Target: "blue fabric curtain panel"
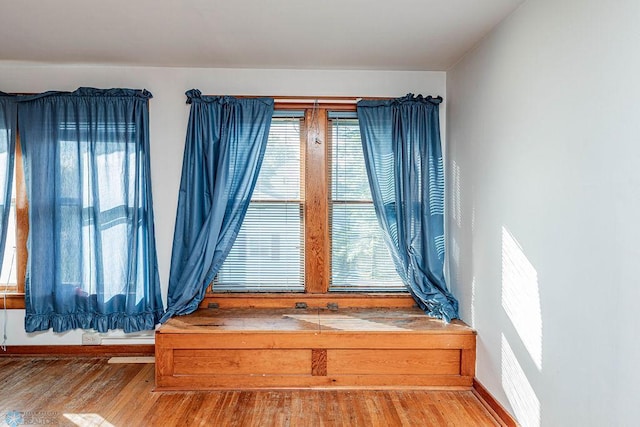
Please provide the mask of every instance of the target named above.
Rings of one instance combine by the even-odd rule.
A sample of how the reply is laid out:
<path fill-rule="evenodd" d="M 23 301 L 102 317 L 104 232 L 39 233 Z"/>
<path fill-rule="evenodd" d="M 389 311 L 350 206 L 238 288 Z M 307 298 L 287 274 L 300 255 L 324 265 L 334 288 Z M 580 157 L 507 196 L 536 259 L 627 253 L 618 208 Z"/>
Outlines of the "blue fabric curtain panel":
<path fill-rule="evenodd" d="M 232 247 L 247 210 L 264 156 L 275 102 L 269 98 L 259 99 L 205 96 L 195 89 L 186 93 L 191 108 L 186 139 L 174 237 L 168 295 L 168 308 L 161 322 L 175 315 L 184 315 L 195 311 L 204 297 L 206 287 L 211 283 Z"/>
<path fill-rule="evenodd" d="M 29 210 L 28 264 L 25 284 L 26 302 L 25 328 L 27 332 L 52 329 L 57 332 L 80 328 L 105 332 L 111 329 L 122 329 L 126 332 L 154 329 L 163 312 L 157 264 L 151 191 L 148 128 L 148 100 L 152 95 L 145 90 L 81 88 L 72 93 L 52 92 L 21 98 L 19 102 L 19 124 Z"/>
<path fill-rule="evenodd" d="M 12 194 L 12 186 L 15 152 L 15 147 L 17 123 L 17 106 L 15 102 L 15 98 L 0 91 L 0 268 L 9 268 L 9 266 L 3 264 L 8 222 L 9 218 Z"/>
<path fill-rule="evenodd" d="M 445 251 L 444 228 L 444 177 L 439 124 L 439 105 L 442 99 L 410 95 L 394 100 L 365 100 L 358 102 L 357 107 L 366 166 L 376 214 L 397 271 L 418 304 L 428 315 L 448 321 L 458 317 L 458 302 L 447 289 L 443 269 Z"/>

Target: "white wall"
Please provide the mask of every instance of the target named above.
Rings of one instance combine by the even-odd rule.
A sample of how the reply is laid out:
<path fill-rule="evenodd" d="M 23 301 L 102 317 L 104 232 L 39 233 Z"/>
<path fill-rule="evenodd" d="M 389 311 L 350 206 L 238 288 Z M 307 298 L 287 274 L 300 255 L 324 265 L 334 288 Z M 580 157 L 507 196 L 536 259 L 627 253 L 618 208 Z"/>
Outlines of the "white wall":
<path fill-rule="evenodd" d="M 184 91 L 197 87 L 205 94 L 285 96 L 368 96 L 393 97 L 402 96 L 410 92 L 444 96 L 446 76 L 444 72 L 271 70 L 215 69 L 38 65 L 0 62 L 0 91 L 28 93 L 50 90 L 73 90 L 81 86 L 105 88 L 116 87 L 147 88 L 154 96 L 150 103 L 150 132 L 152 179 L 158 258 L 165 305 L 179 181 L 189 107 L 185 103 Z M 24 310 L 13 310 L 9 312 L 8 331 L 8 345 L 81 344 L 81 331 L 72 331 L 65 334 L 50 333 L 24 334 Z M 446 128 L 444 119 L 446 104 L 441 105 L 443 136 Z"/>
<path fill-rule="evenodd" d="M 640 295 L 640 8 L 639 0 L 528 0 L 447 74 L 448 124 L 448 190 L 452 288 L 460 298 L 462 317 L 479 331 L 477 378 L 526 426 L 636 426 L 640 417 L 640 370 L 640 331 L 637 313 Z"/>

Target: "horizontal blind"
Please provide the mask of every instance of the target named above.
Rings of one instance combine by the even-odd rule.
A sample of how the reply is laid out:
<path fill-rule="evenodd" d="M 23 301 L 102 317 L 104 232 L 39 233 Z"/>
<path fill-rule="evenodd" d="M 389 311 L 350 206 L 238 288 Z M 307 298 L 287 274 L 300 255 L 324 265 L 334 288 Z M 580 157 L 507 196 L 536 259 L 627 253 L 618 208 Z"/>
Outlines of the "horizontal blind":
<path fill-rule="evenodd" d="M 5 244 L 4 257 L 0 261 L 0 288 L 4 291 L 17 291 L 17 278 L 16 233 L 16 184 L 15 167 L 12 185 L 12 189 L 6 239 Z M 8 153 L 0 153 L 0 157 Z"/>
<path fill-rule="evenodd" d="M 365 166 L 358 122 L 356 118 L 333 118 L 330 122 L 331 135 L 330 152 L 330 204 L 331 266 L 330 291 L 358 291 L 390 292 L 407 291 L 396 271 L 377 220 L 373 204 Z"/>
<path fill-rule="evenodd" d="M 301 130 L 303 126 L 303 119 L 293 114 L 283 118 L 281 113 L 273 118 L 263 161 L 251 202 L 236 240 L 213 283 L 214 292 L 227 291 L 250 292 L 293 292 L 304 291 L 303 202 L 301 167 Z"/>

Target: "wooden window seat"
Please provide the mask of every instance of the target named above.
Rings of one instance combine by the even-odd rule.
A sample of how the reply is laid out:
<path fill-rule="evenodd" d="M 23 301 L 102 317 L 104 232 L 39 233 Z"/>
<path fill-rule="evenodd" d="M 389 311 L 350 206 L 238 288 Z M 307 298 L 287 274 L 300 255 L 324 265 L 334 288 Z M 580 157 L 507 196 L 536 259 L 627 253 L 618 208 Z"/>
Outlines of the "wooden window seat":
<path fill-rule="evenodd" d="M 476 335 L 474 330 L 457 320 L 448 324 L 426 316 L 416 308 L 342 308 L 335 310 L 315 308 L 239 308 L 201 309 L 190 315 L 174 317 L 156 331 L 156 390 L 269 389 L 304 388 L 355 388 L 378 389 L 401 388 L 471 389 L 475 372 Z"/>

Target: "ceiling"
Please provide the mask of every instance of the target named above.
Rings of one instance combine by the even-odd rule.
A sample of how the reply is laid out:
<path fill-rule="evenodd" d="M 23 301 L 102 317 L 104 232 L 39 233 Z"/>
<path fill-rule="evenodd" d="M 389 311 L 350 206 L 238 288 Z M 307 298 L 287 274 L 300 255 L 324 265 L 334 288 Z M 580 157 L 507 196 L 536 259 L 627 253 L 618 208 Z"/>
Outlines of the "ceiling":
<path fill-rule="evenodd" d="M 504 18 L 525 0 L 185 0 L 0 0 L 0 60 L 70 64 L 105 64 L 184 67 L 334 69 L 409 70 L 447 70 Z"/>

